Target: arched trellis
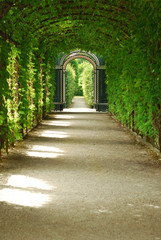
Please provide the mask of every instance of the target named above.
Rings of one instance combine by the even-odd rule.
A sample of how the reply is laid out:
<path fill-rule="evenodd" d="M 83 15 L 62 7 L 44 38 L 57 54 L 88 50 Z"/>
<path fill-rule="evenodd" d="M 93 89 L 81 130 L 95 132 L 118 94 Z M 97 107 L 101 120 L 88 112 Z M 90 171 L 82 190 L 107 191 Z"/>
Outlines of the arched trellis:
<path fill-rule="evenodd" d="M 78 50 L 73 52 L 72 51 L 69 55 L 65 54 L 57 61 L 55 78 L 56 86 L 54 101 L 55 109 L 58 110 L 62 110 L 65 106 L 65 73 L 67 64 L 71 61 L 75 59 L 82 58 L 88 61 L 93 65 L 94 71 L 94 107 L 95 107 L 97 111 L 106 111 L 107 107 L 106 85 L 105 82 L 106 75 L 105 74 L 105 67 L 104 62 L 100 61 L 100 58 L 96 56 L 96 55 L 89 52 L 87 52 Z"/>

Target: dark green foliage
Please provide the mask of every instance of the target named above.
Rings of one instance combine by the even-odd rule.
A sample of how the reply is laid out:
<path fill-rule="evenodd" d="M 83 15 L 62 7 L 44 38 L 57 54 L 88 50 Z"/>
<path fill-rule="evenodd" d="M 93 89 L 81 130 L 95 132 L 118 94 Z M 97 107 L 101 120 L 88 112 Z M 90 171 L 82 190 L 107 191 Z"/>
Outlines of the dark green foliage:
<path fill-rule="evenodd" d="M 6 99 L 10 99 L 10 95 L 9 86 L 7 80 L 7 79 L 9 75 L 7 70 L 8 60 L 9 48 L 9 44 L 0 37 L 0 85 L 1 83 L 0 90 L 0 159 L 1 157 L 1 152 L 2 148 L 6 148 L 7 153 L 8 151 L 8 136 L 9 128 L 7 112 L 8 112 L 7 107 L 5 103 Z"/>

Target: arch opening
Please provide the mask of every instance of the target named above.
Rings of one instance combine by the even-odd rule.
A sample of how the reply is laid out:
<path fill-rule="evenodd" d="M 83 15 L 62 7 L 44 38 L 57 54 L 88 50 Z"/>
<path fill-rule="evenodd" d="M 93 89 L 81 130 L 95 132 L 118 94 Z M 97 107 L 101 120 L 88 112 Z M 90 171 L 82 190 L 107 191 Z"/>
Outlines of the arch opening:
<path fill-rule="evenodd" d="M 106 90 L 105 83 L 105 77 L 106 79 L 105 72 L 105 66 L 100 64 L 99 58 L 96 55 L 89 52 L 82 51 L 78 50 L 76 50 L 67 55 L 68 54 L 63 54 L 63 56 L 57 61 L 56 70 L 56 74 L 55 78 L 56 86 L 55 95 L 53 104 L 55 105 L 55 110 L 63 110 L 63 107 L 64 109 L 66 105 L 65 92 L 65 74 L 67 65 L 73 60 L 76 59 L 84 59 L 91 63 L 93 67 L 94 71 L 94 100 L 93 104 L 94 108 L 98 111 L 106 111 L 107 107 L 108 107 L 107 102 Z"/>
<path fill-rule="evenodd" d="M 75 58 L 68 62 L 64 70 L 65 72 L 65 79 L 63 79 L 65 82 L 65 96 L 66 106 L 67 108 L 71 106 L 72 100 L 75 97 L 84 97 L 87 105 L 89 106 L 87 107 L 93 108 L 94 100 L 94 68 L 93 64 L 84 58 Z"/>

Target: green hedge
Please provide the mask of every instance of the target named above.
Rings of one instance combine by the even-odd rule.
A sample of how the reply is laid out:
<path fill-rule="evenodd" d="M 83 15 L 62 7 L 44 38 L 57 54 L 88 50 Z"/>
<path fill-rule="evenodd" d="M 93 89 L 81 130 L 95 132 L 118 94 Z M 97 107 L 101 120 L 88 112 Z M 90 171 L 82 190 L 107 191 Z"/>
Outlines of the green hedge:
<path fill-rule="evenodd" d="M 71 64 L 69 63 L 66 68 L 66 72 L 65 83 L 66 84 L 65 87 L 66 87 L 65 91 L 66 107 L 69 107 L 71 105 L 73 97 L 75 96 L 75 79 L 76 77 L 75 70 Z"/>
<path fill-rule="evenodd" d="M 74 95 L 77 96 L 83 96 L 83 91 L 82 86 L 79 81 L 79 60 L 81 59 L 77 59 L 73 60 L 70 62 L 74 69 L 75 73 L 75 91 Z"/>
<path fill-rule="evenodd" d="M 54 81 L 53 81 L 55 72 L 52 67 L 55 63 L 49 64 L 48 60 L 47 55 L 43 57 L 42 56 L 38 58 L 36 54 L 37 54 L 32 45 L 28 45 L 28 48 L 18 48 L 12 44 L 6 44 L 1 41 L 1 48 L 5 46 L 2 45 L 5 44 L 6 54 L 4 59 L 1 55 L 1 61 L 5 67 L 6 71 L 1 68 L 1 78 L 4 82 L 0 91 L 0 136 L 0 158 L 2 149 L 6 149 L 7 153 L 10 145 L 14 145 L 15 141 L 22 139 L 25 134 L 40 122 L 43 117 L 49 112 L 52 106 L 54 90 Z M 47 62 L 45 65 L 45 60 Z"/>
<path fill-rule="evenodd" d="M 41 120 L 42 116 L 46 115 L 50 108 L 54 91 L 54 63 L 59 53 L 66 52 L 68 53 L 75 49 L 80 49 L 97 53 L 106 59 L 107 86 L 109 109 L 122 122 L 148 138 L 161 150 L 161 26 L 160 22 L 161 16 L 161 0 L 132 0 L 126 1 L 122 0 L 116 1 L 111 0 L 107 1 L 85 0 L 71 1 L 61 1 L 55 0 L 29 1 L 1 0 L 0 9 L 0 81 L 1 85 L 0 90 L 0 150 L 4 148 L 8 149 L 8 145 L 14 143 L 15 139 L 19 139 L 31 128 Z M 85 89 L 85 95 L 91 96 Z"/>
<path fill-rule="evenodd" d="M 87 103 L 89 107 L 93 107 L 94 97 L 94 70 L 92 64 L 87 61 L 83 61 L 80 65 L 79 63 L 79 81 L 82 86 L 83 92 L 83 96 L 84 96 Z"/>
<path fill-rule="evenodd" d="M 150 49 L 146 48 L 146 43 L 144 43 L 139 49 L 138 44 L 135 40 L 129 40 L 122 45 L 118 45 L 106 53 L 107 92 L 108 94 L 109 111 L 113 114 L 124 124 L 136 131 L 139 135 L 144 136 L 152 143 L 157 147 L 161 149 L 160 135 L 161 137 L 161 85 L 160 76 L 161 68 L 157 52 L 156 50 L 155 56 L 153 50 L 150 53 Z"/>

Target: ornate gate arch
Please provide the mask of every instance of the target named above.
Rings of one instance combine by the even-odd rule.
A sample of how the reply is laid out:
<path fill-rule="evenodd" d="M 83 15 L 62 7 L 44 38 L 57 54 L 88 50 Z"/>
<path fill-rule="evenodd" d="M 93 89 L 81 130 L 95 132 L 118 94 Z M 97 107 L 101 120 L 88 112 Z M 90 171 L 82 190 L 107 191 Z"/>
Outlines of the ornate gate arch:
<path fill-rule="evenodd" d="M 94 71 L 94 107 L 95 107 L 97 111 L 106 111 L 107 107 L 107 101 L 106 90 L 105 77 L 106 79 L 105 72 L 105 67 L 103 58 L 101 58 L 92 53 L 78 50 L 74 51 L 69 54 L 62 54 L 64 55 L 60 57 L 62 58 L 57 59 L 56 68 L 55 80 L 56 84 L 56 88 L 55 93 L 54 100 L 53 104 L 55 105 L 55 110 L 62 110 L 65 106 L 65 73 L 67 64 L 74 59 L 82 58 L 87 60 L 93 65 Z"/>

